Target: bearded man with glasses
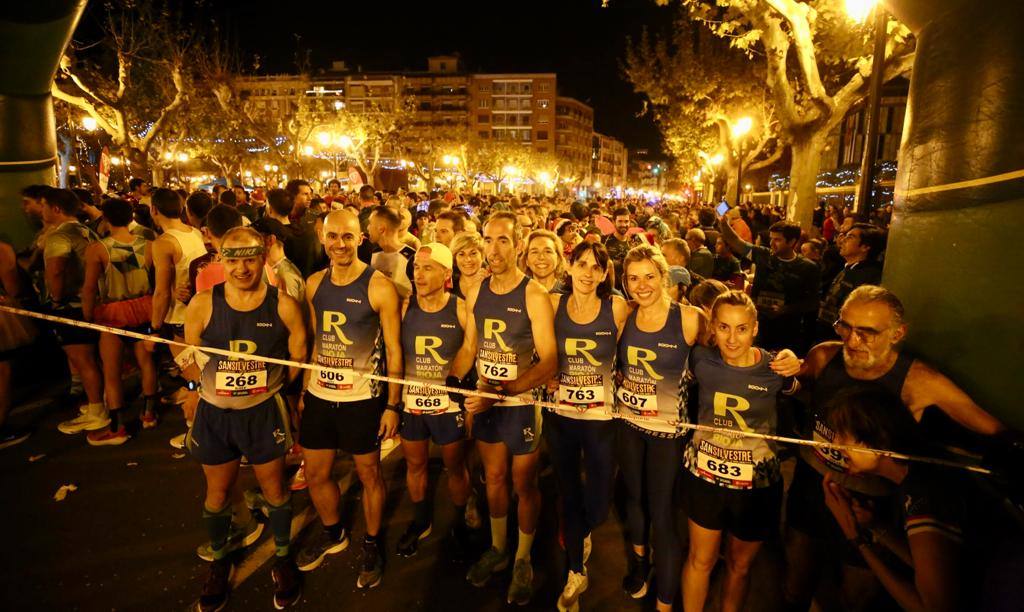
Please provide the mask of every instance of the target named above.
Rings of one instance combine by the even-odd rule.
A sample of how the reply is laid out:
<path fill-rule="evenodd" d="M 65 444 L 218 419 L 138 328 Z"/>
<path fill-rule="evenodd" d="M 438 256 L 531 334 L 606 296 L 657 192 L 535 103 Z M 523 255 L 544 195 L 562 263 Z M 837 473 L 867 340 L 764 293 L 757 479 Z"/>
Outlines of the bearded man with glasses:
<path fill-rule="evenodd" d="M 925 424 L 951 420 L 961 428 L 987 436 L 1009 436 L 1006 426 L 983 409 L 945 375 L 899 350 L 907 332 L 903 305 L 895 294 L 881 286 L 863 285 L 849 293 L 833 326 L 841 341 L 822 342 L 811 349 L 799 376 L 803 384 L 812 389 L 811 412 L 806 420 L 805 436 L 821 442 L 833 442 L 834 434 L 828 426 L 827 405 L 840 393 L 858 389 L 884 391 L 897 398 L 919 424 L 930 406 L 942 412 L 930 411 Z M 787 573 L 784 590 L 788 610 L 807 610 L 824 570 L 839 570 L 841 609 L 867 609 L 882 588 L 863 561 L 856 545 L 847 541 L 825 504 L 821 480 L 826 475 L 864 506 L 876 508 L 876 517 L 887 505 L 885 499 L 892 491 L 892 485 L 876 476 L 850 474 L 844 454 L 832 448 L 802 446 L 786 506 L 787 528 L 786 539 Z"/>

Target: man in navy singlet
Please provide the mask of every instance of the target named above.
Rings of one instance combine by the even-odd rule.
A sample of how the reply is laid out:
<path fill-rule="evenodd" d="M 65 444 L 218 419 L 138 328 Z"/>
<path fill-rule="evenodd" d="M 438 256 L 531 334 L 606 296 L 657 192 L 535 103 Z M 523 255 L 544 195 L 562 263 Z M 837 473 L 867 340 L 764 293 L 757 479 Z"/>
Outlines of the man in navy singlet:
<path fill-rule="evenodd" d="M 202 611 L 219 610 L 226 604 L 230 586 L 231 564 L 227 549 L 232 516 L 229 498 L 243 453 L 249 459 L 269 508 L 270 527 L 274 535 L 277 560 L 273 569 L 275 607 L 280 610 L 298 600 L 302 583 L 290 551 L 291 499 L 284 483 L 284 457 L 292 443 L 287 409 L 279 390 L 298 375 L 299 369 L 239 357 L 193 352 L 193 356 L 184 358 L 183 373 L 192 392 L 187 403 L 195 404 L 193 424 L 185 440 L 186 449 L 202 463 L 207 485 L 203 513 L 210 539 L 213 561 L 197 609 Z M 193 297 L 185 313 L 185 337 L 187 344 L 300 362 L 306 359 L 306 332 L 300 306 L 294 299 L 265 284 L 261 278 L 265 259 L 262 235 L 248 228 L 235 228 L 224 235 L 221 250 L 226 282 Z"/>
<path fill-rule="evenodd" d="M 530 563 L 530 550 L 539 515 L 541 499 L 537 483 L 541 421 L 539 407 L 532 403 L 534 390 L 550 379 L 557 367 L 557 349 L 553 326 L 553 315 L 547 290 L 516 268 L 515 262 L 523 244 L 516 215 L 497 211 L 484 226 L 485 255 L 492 275 L 467 297 L 468 318 L 467 335 L 475 344 L 480 389 L 511 398 L 497 403 L 491 399 L 470 396 L 466 402 L 467 411 L 474 415 L 472 429 L 486 473 L 488 503 L 491 520 L 492 546 L 470 570 L 466 578 L 476 586 L 483 586 L 493 574 L 507 568 L 506 530 L 509 499 L 507 487 L 508 455 L 512 455 L 512 480 L 518 500 L 519 537 L 508 601 L 524 605 L 532 596 L 532 567 Z"/>

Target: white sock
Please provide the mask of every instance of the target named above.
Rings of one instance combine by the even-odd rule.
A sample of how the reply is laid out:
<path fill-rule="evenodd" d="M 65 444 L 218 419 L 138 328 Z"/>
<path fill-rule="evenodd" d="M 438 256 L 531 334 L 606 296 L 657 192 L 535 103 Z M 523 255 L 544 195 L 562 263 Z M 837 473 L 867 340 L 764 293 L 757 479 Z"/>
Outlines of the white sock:
<path fill-rule="evenodd" d="M 520 529 L 518 532 L 518 542 L 516 556 L 515 558 L 517 561 L 521 559 L 530 560 L 532 546 L 535 534 L 526 534 Z"/>
<path fill-rule="evenodd" d="M 501 552 L 505 552 L 507 545 L 507 516 L 503 517 L 490 517 L 490 521 L 492 542 L 492 547 Z"/>

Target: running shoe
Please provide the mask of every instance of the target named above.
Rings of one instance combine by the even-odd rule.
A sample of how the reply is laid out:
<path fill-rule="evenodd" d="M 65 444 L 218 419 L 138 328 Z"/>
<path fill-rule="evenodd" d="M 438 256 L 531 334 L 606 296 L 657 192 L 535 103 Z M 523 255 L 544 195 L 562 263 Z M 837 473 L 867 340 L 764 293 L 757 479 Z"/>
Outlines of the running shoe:
<path fill-rule="evenodd" d="M 62 422 L 58 426 L 58 430 L 63 433 L 68 434 L 74 434 L 83 431 L 93 431 L 108 427 L 110 423 L 110 419 L 105 407 L 101 407 L 92 409 L 88 409 L 72 419 Z"/>
<path fill-rule="evenodd" d="M 514 603 L 521 606 L 527 605 L 532 597 L 533 593 L 533 569 L 529 559 L 516 559 L 513 571 L 512 580 L 508 590 L 507 601 L 510 604 Z"/>
<path fill-rule="evenodd" d="M 363 549 L 362 567 L 357 580 L 357 587 L 361 589 L 369 589 L 378 586 L 382 579 L 383 567 L 378 542 L 364 542 Z"/>
<path fill-rule="evenodd" d="M 177 449 L 184 449 L 187 432 L 171 438 L 169 441 L 170 446 Z"/>
<path fill-rule="evenodd" d="M 195 608 L 196 612 L 216 612 L 224 608 L 228 600 L 234 567 L 228 559 L 224 558 L 211 563 L 209 573 Z"/>
<path fill-rule="evenodd" d="M 470 583 L 479 588 L 485 586 L 492 575 L 507 568 L 509 561 L 509 556 L 507 552 L 502 552 L 491 546 L 469 570 L 467 574 L 467 579 Z"/>
<path fill-rule="evenodd" d="M 298 569 L 304 572 L 311 571 L 320 566 L 327 555 L 339 553 L 347 548 L 349 544 L 349 537 L 343 528 L 340 538 L 336 540 L 331 539 L 325 530 L 317 529 L 311 537 L 311 541 L 307 542 L 299 552 L 296 560 Z"/>
<path fill-rule="evenodd" d="M 155 428 L 158 424 L 158 417 L 155 411 L 144 411 L 140 416 L 141 425 L 143 429 L 150 429 Z"/>
<path fill-rule="evenodd" d="M 419 541 L 426 539 L 431 534 L 432 526 L 429 524 L 424 527 L 416 524 L 414 520 L 400 538 L 397 547 L 397 555 L 404 557 L 411 557 L 417 554 Z"/>
<path fill-rule="evenodd" d="M 304 461 L 295 473 L 290 482 L 289 487 L 290 491 L 299 491 L 307 489 L 308 485 L 306 480 L 304 466 Z"/>
<path fill-rule="evenodd" d="M 264 525 L 254 517 L 247 525 L 240 525 L 233 522 L 230 528 L 226 549 L 227 555 L 236 551 L 250 546 L 260 539 L 264 529 Z M 212 547 L 209 541 L 197 546 L 196 552 L 198 557 L 205 561 L 212 562 L 214 559 Z"/>
<path fill-rule="evenodd" d="M 628 568 L 628 572 L 623 581 L 623 588 L 629 596 L 635 599 L 642 599 L 646 594 L 650 583 L 651 571 L 651 566 L 648 560 L 644 557 L 631 552 L 629 555 Z"/>
<path fill-rule="evenodd" d="M 28 439 L 31 435 L 30 430 L 0 429 L 0 449 L 11 447 L 21 443 Z"/>
<path fill-rule="evenodd" d="M 584 573 L 578 573 L 571 570 L 568 575 L 566 584 L 558 600 L 557 605 L 559 612 L 564 612 L 575 611 L 579 609 L 579 599 L 582 594 L 589 586 L 588 576 Z"/>
<path fill-rule="evenodd" d="M 91 431 L 87 434 L 87 443 L 93 446 L 114 445 L 121 445 L 128 441 L 129 437 L 123 425 L 117 431 L 111 431 L 109 427 L 101 430 Z"/>
<path fill-rule="evenodd" d="M 249 489 L 246 489 L 243 494 L 244 502 L 251 513 L 259 513 L 265 519 L 269 519 L 269 507 L 262 493 L 261 489 L 257 486 Z"/>
<path fill-rule="evenodd" d="M 298 601 L 301 594 L 301 575 L 297 568 L 294 560 L 289 556 L 278 557 L 272 569 L 272 577 L 274 585 L 273 606 L 278 610 L 282 610 Z"/>

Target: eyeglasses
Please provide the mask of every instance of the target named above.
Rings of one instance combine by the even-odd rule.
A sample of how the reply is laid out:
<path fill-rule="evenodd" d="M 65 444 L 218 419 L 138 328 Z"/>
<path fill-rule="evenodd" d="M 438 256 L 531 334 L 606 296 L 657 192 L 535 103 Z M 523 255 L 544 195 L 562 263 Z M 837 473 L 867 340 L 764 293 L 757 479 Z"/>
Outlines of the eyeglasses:
<path fill-rule="evenodd" d="M 851 334 L 856 335 L 859 341 L 869 344 L 873 343 L 888 329 L 878 330 L 867 327 L 855 327 L 846 322 L 841 319 L 837 319 L 833 324 L 833 327 L 836 332 L 844 341 L 848 339 Z"/>

